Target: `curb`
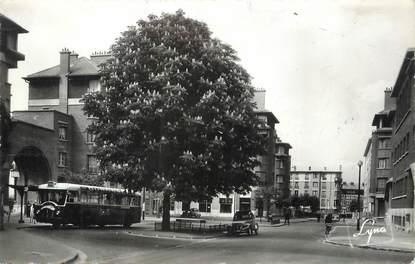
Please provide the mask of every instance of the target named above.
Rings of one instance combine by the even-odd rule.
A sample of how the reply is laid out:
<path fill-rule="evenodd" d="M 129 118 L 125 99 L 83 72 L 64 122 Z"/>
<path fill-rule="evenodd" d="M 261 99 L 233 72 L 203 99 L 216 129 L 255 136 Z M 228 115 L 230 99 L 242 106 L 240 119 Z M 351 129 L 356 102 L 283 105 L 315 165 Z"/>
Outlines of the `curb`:
<path fill-rule="evenodd" d="M 57 262 L 57 263 L 62 264 L 68 264 L 81 263 L 85 263 L 87 258 L 87 257 L 83 252 L 79 251 L 73 256 L 68 258 Z"/>
<path fill-rule="evenodd" d="M 139 233 L 135 233 L 126 231 L 125 234 L 133 236 L 149 238 L 171 239 L 190 240 L 204 240 L 217 238 L 223 236 L 223 234 L 218 235 L 214 236 L 199 237 L 187 236 L 178 236 L 174 235 L 166 236 L 161 236 L 157 234 L 147 235 L 149 234 Z"/>
<path fill-rule="evenodd" d="M 258 226 L 274 227 L 278 227 L 286 225 L 287 224 L 282 223 L 276 224 L 273 225 L 268 223 L 269 224 L 261 224 L 261 222 L 256 222 L 260 225 Z M 316 220 L 314 219 L 303 219 L 305 220 L 297 221 L 292 221 L 291 220 L 290 225 L 292 224 L 295 224 L 307 222 L 312 222 Z"/>
<path fill-rule="evenodd" d="M 353 247 L 361 248 L 364 249 L 379 250 L 392 252 L 409 253 L 415 253 L 415 250 L 402 249 L 394 248 L 381 247 L 366 245 L 353 245 Z M 327 243 L 335 245 L 350 247 L 350 244 L 339 242 L 332 241 L 328 240 L 322 240 L 323 243 Z"/>

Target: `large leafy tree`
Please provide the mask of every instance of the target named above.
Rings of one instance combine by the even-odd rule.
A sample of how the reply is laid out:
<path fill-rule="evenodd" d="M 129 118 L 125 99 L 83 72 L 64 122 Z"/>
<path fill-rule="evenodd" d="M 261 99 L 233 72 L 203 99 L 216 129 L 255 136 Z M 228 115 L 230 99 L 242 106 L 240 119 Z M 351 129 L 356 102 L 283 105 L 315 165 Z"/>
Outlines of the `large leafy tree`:
<path fill-rule="evenodd" d="M 164 14 L 160 17 L 150 15 L 147 20 L 139 20 L 136 26 L 129 27 L 116 41 L 111 48 L 112 58 L 102 65 L 101 74 L 102 91 L 85 95 L 84 112 L 97 118 L 89 128 L 90 132 L 96 133 L 96 150 L 102 169 L 107 180 L 118 182 L 132 190 L 138 190 L 144 186 L 152 190 L 163 192 L 163 229 L 168 229 L 170 220 L 169 209 L 170 198 L 173 194 L 176 200 L 187 201 L 196 201 L 207 200 L 219 193 L 229 194 L 233 192 L 246 193 L 258 182 L 253 170 L 258 164 L 257 155 L 262 154 L 264 149 L 263 140 L 256 130 L 261 124 L 254 113 L 253 90 L 248 73 L 237 63 L 238 59 L 233 49 L 212 36 L 206 24 L 186 17 L 181 9 L 174 14 Z"/>

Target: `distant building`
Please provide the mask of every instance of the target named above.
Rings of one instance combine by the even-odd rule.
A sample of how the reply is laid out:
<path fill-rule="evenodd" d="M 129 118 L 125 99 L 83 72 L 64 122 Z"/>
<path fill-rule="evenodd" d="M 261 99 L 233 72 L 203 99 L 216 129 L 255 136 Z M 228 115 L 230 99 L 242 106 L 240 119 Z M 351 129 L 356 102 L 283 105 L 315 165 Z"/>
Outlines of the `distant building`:
<path fill-rule="evenodd" d="M 341 189 L 341 209 L 342 207 L 341 213 L 354 213 L 350 211 L 350 205 L 353 200 L 358 200 L 358 196 L 359 190 L 358 184 L 354 184 L 353 182 L 348 183 L 343 181 Z M 360 203 L 363 204 L 362 200 L 364 194 L 364 190 L 361 185 L 360 194 Z"/>
<path fill-rule="evenodd" d="M 415 56 L 414 58 L 415 48 L 409 48 L 405 55 L 395 83 L 392 90 L 391 97 L 396 100 L 396 110 L 390 114 L 394 116 L 391 147 L 392 149 L 392 177 L 390 177 L 386 185 L 385 198 L 388 207 L 387 218 L 395 227 L 408 231 L 415 231 L 414 187 L 415 163 L 415 78 Z"/>
<path fill-rule="evenodd" d="M 298 196 L 306 194 L 313 196 L 318 197 L 320 201 L 320 209 L 327 212 L 336 211 L 340 209 L 340 191 L 342 179 L 342 170 L 334 171 L 324 170 L 312 170 L 310 166 L 308 171 L 292 169 L 290 173 L 290 183 L 291 196 Z"/>

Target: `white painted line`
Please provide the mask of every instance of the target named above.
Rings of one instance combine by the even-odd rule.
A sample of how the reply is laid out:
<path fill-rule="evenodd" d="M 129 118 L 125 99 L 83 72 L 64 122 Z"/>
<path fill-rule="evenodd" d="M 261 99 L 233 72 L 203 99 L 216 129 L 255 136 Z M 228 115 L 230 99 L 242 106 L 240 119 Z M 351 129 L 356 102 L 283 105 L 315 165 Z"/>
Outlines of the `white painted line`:
<path fill-rule="evenodd" d="M 347 226 L 347 232 L 348 236 L 349 244 L 351 248 L 354 248 L 353 244 L 352 244 L 349 230 L 349 226 Z"/>

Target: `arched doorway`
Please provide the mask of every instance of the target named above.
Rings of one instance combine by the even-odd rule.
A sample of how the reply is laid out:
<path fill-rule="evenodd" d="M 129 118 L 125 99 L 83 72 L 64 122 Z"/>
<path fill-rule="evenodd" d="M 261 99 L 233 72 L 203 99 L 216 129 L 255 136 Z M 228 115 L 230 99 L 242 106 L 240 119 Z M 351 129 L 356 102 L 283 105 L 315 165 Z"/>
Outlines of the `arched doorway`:
<path fill-rule="evenodd" d="M 19 185 L 36 185 L 41 184 L 47 182 L 51 178 L 51 174 L 49 165 L 48 161 L 45 156 L 38 148 L 31 146 L 24 148 L 18 152 L 14 158 L 15 163 L 20 176 L 18 182 Z"/>
<path fill-rule="evenodd" d="M 9 180 L 10 184 L 20 186 L 33 186 L 45 183 L 51 178 L 51 172 L 48 160 L 42 152 L 36 147 L 32 146 L 28 146 L 21 149 L 14 157 L 13 162 L 16 166 L 12 166 L 10 173 L 10 178 Z M 37 198 L 36 193 L 28 191 L 27 192 L 28 188 L 25 188 L 26 191 L 24 193 L 20 187 L 19 195 L 14 196 L 16 209 L 20 209 L 21 204 L 21 199 L 23 194 L 23 203 L 25 205 L 35 202 Z"/>

